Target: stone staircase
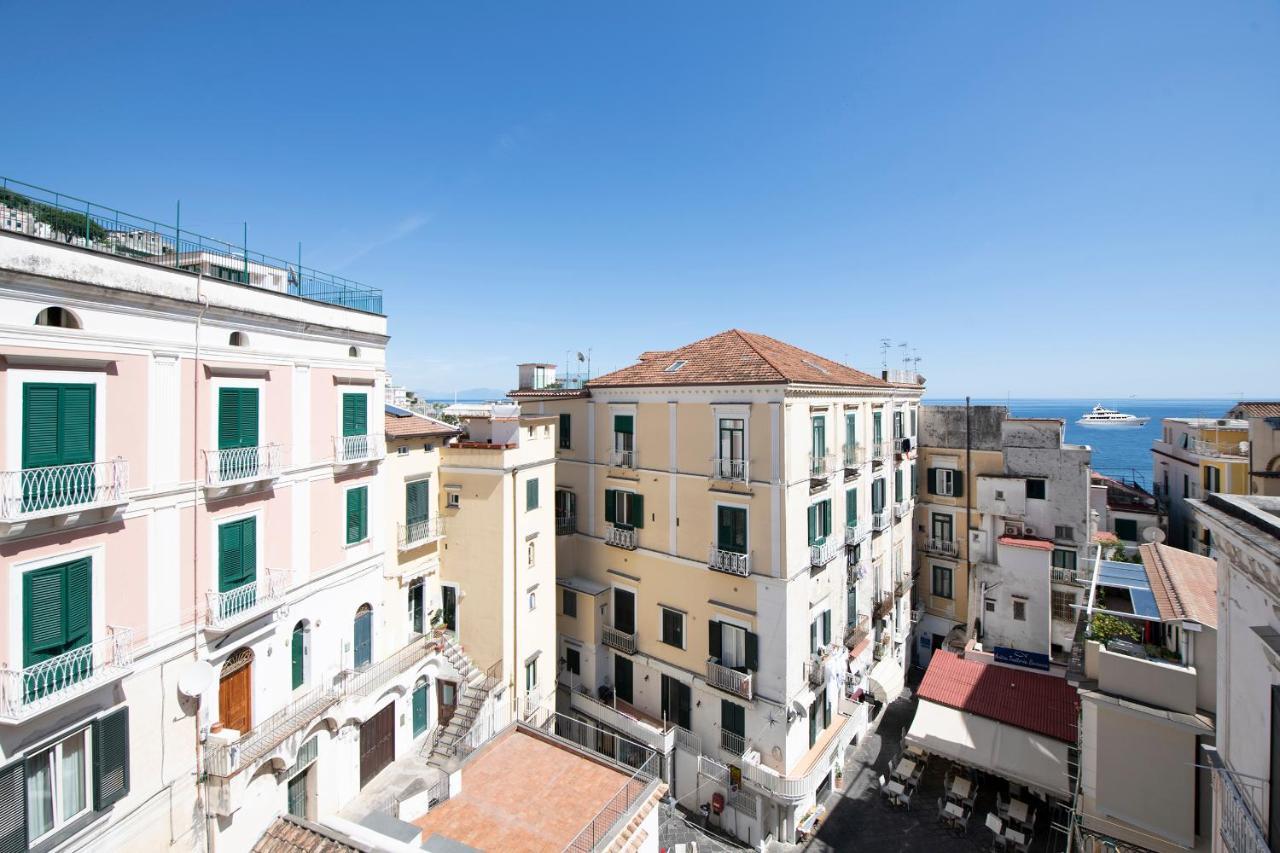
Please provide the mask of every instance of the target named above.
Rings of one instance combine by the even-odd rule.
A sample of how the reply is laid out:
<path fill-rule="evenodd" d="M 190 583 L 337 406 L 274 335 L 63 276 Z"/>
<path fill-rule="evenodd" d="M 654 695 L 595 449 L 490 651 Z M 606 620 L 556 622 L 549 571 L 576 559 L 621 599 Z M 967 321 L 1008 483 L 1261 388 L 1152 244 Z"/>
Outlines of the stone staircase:
<path fill-rule="evenodd" d="M 488 673 L 480 671 L 457 643 L 451 638 L 445 641 L 443 655 L 460 677 L 459 697 L 453 716 L 447 726 L 425 742 L 420 752 L 428 765 L 446 773 L 456 768 L 470 750 L 465 741 L 486 702 L 500 683 L 500 662 Z"/>

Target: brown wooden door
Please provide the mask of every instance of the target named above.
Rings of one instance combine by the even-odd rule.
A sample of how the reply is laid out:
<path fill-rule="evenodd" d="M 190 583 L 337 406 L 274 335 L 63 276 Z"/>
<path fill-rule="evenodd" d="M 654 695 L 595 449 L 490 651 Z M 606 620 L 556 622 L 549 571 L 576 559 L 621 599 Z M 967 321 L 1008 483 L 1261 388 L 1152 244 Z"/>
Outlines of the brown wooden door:
<path fill-rule="evenodd" d="M 360 784 L 362 788 L 394 759 L 394 733 L 395 723 L 393 701 L 362 724 L 360 730 Z"/>
<path fill-rule="evenodd" d="M 451 681 L 443 680 L 437 680 L 438 708 L 438 724 L 441 731 L 447 726 L 456 709 L 457 699 L 457 684 Z"/>
<path fill-rule="evenodd" d="M 224 667 L 219 686 L 219 718 L 224 727 L 242 732 L 248 731 L 252 725 L 251 702 L 251 665 L 247 661 L 241 665 Z"/>

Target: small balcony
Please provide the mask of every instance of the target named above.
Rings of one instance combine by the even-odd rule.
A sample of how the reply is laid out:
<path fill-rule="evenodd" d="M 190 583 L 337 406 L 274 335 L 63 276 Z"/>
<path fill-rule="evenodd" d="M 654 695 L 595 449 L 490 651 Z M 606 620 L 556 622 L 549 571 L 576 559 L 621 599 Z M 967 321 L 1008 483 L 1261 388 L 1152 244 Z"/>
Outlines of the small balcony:
<path fill-rule="evenodd" d="M 611 526 L 606 530 L 605 539 L 606 544 L 616 547 L 634 551 L 637 547 L 637 534 L 634 528 L 615 526 Z"/>
<path fill-rule="evenodd" d="M 954 540 L 932 537 L 926 540 L 925 546 L 925 550 L 932 553 L 955 558 L 958 553 L 958 545 Z"/>
<path fill-rule="evenodd" d="M 128 462 L 118 457 L 107 461 L 52 466 L 0 472 L 0 536 L 17 526 L 21 530 L 25 523 L 36 519 L 75 515 L 91 510 L 103 510 L 120 507 L 128 502 Z"/>
<path fill-rule="evenodd" d="M 870 620 L 868 615 L 864 614 L 856 618 L 855 622 L 847 627 L 845 638 L 845 646 L 849 649 L 853 649 L 869 636 Z"/>
<path fill-rule="evenodd" d="M 364 435 L 338 436 L 334 438 L 334 460 L 336 464 L 345 466 L 367 464 L 379 461 L 385 457 L 385 437 L 380 434 L 366 434 Z"/>
<path fill-rule="evenodd" d="M 864 560 L 855 562 L 851 558 L 848 564 L 848 575 L 850 585 L 865 578 L 869 567 L 868 563 Z"/>
<path fill-rule="evenodd" d="M 711 478 L 715 480 L 745 483 L 749 481 L 749 467 L 747 459 L 737 458 L 713 458 L 712 463 L 712 469 Z"/>
<path fill-rule="evenodd" d="M 811 453 L 809 456 L 809 474 L 811 479 L 818 480 L 823 480 L 829 476 L 833 471 L 835 464 L 835 457 L 831 454 L 815 454 Z"/>
<path fill-rule="evenodd" d="M 884 511 L 872 513 L 871 526 L 872 533 L 880 533 L 889 527 L 889 514 Z"/>
<path fill-rule="evenodd" d="M 870 455 L 873 465 L 881 465 L 887 457 L 891 455 L 891 446 L 889 442 L 885 441 L 880 441 L 872 443 Z"/>
<path fill-rule="evenodd" d="M 805 673 L 807 682 L 809 686 L 816 689 L 821 687 L 825 684 L 827 675 L 827 669 L 825 665 L 825 657 L 819 653 L 810 657 L 805 664 Z"/>
<path fill-rule="evenodd" d="M 226 592 L 207 591 L 208 614 L 205 629 L 214 632 L 226 632 L 272 610 L 284 602 L 288 588 L 291 572 L 284 569 L 267 569 L 265 577 Z"/>
<path fill-rule="evenodd" d="M 894 601 L 894 597 L 891 593 L 885 592 L 881 592 L 876 595 L 873 604 L 873 618 L 879 620 L 887 617 L 893 611 Z"/>
<path fill-rule="evenodd" d="M 429 518 L 416 520 L 398 524 L 398 550 L 402 552 L 442 539 L 445 534 L 445 520 L 439 516 L 434 516 Z"/>
<path fill-rule="evenodd" d="M 842 445 L 842 450 L 841 457 L 846 476 L 856 476 L 860 471 L 862 466 L 866 461 L 866 455 L 863 447 L 860 445 Z"/>
<path fill-rule="evenodd" d="M 610 452 L 609 465 L 616 468 L 635 469 L 635 450 L 614 450 Z"/>
<path fill-rule="evenodd" d="M 131 671 L 133 664 L 133 628 L 108 627 L 108 636 L 22 669 L 0 668 L 0 724 L 19 724 L 93 689 L 124 677 Z"/>
<path fill-rule="evenodd" d="M 230 490 L 240 486 L 249 486 L 262 482 L 276 479 L 281 471 L 282 448 L 277 444 L 203 451 L 205 465 L 204 488 L 208 491 Z"/>
<path fill-rule="evenodd" d="M 573 514 L 557 514 L 555 518 L 555 528 L 557 536 L 576 534 L 576 516 Z"/>
<path fill-rule="evenodd" d="M 713 544 L 709 548 L 708 567 L 714 570 L 744 577 L 749 576 L 751 572 L 750 561 L 750 553 L 741 553 L 720 548 Z"/>
<path fill-rule="evenodd" d="M 912 509 L 912 502 L 908 500 L 894 502 L 894 516 L 895 520 L 900 520 L 908 516 Z"/>
<path fill-rule="evenodd" d="M 752 674 L 748 672 L 743 672 L 721 665 L 716 658 L 710 658 L 707 663 L 706 682 L 711 686 L 747 700 L 752 700 Z"/>
<path fill-rule="evenodd" d="M 723 727 L 720 731 L 720 747 L 726 753 L 736 758 L 742 756 L 746 750 L 746 742 L 744 737 Z"/>
<path fill-rule="evenodd" d="M 629 633 L 610 625 L 602 625 L 602 642 L 609 647 L 626 654 L 635 654 L 637 646 L 635 632 Z"/>
<path fill-rule="evenodd" d="M 1051 569 L 1052 581 L 1058 583 L 1066 583 L 1084 586 L 1089 586 L 1091 582 L 1091 577 L 1088 572 L 1078 569 L 1072 569 L 1055 567 Z"/>
<path fill-rule="evenodd" d="M 907 580 L 903 578 L 899 578 L 894 584 L 893 595 L 894 599 L 901 599 L 909 592 L 910 586 Z"/>
<path fill-rule="evenodd" d="M 341 694 L 338 688 L 330 686 L 316 688 L 296 698 L 256 726 L 244 732 L 227 732 L 235 739 L 224 739 L 211 734 L 205 756 L 207 773 L 212 777 L 227 778 L 265 758 L 288 738 L 301 730 L 339 699 Z"/>
<path fill-rule="evenodd" d="M 815 568 L 823 567 L 833 560 L 844 548 L 844 542 L 839 535 L 833 533 L 822 540 L 809 546 L 810 556 L 810 565 Z"/>
<path fill-rule="evenodd" d="M 868 524 L 864 523 L 856 523 L 854 524 L 845 526 L 844 537 L 844 544 L 848 547 L 852 548 L 862 542 L 870 534 L 870 528 Z"/>

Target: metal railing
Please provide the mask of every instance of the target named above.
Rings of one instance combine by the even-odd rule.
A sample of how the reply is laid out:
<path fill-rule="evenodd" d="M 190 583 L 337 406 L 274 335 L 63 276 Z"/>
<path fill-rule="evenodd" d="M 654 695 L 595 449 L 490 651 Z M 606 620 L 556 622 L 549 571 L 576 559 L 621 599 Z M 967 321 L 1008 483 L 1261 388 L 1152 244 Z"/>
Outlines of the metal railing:
<path fill-rule="evenodd" d="M 0 520 L 19 520 L 25 517 L 81 509 L 93 506 L 123 503 L 127 500 L 128 462 L 118 457 L 109 461 L 69 464 L 0 472 Z"/>
<path fill-rule="evenodd" d="M 871 449 L 871 454 L 872 462 L 877 464 L 882 463 L 887 456 L 891 455 L 889 442 L 883 441 L 872 442 Z"/>
<path fill-rule="evenodd" d="M 952 557 L 956 556 L 958 552 L 958 546 L 957 542 L 951 539 L 944 539 L 933 537 L 926 539 L 925 550 L 935 553 L 941 554 Z"/>
<path fill-rule="evenodd" d="M 264 757 L 288 738 L 303 728 L 339 699 L 341 694 L 337 687 L 321 686 L 304 693 L 230 743 L 213 744 L 206 751 L 206 769 L 211 776 L 226 777 Z"/>
<path fill-rule="evenodd" d="M 752 674 L 748 672 L 741 672 L 723 665 L 715 657 L 707 660 L 706 681 L 710 685 L 748 700 L 752 700 Z"/>
<path fill-rule="evenodd" d="M 809 548 L 810 556 L 810 565 L 814 567 L 820 567 L 824 566 L 836 557 L 844 547 L 844 541 L 838 533 L 832 533 L 824 538 L 821 542 L 810 544 Z"/>
<path fill-rule="evenodd" d="M 381 434 L 364 434 L 366 435 L 334 436 L 334 447 L 335 461 L 339 463 L 355 463 L 385 458 L 385 437 Z"/>
<path fill-rule="evenodd" d="M 439 515 L 428 518 L 415 520 L 397 524 L 398 532 L 398 550 L 403 551 L 445 537 L 445 519 Z"/>
<path fill-rule="evenodd" d="M 611 526 L 606 531 L 605 540 L 606 544 L 626 549 L 633 550 L 637 548 L 637 535 L 635 529 L 616 526 Z"/>
<path fill-rule="evenodd" d="M 340 687 L 343 697 L 366 697 L 376 692 L 392 679 L 431 655 L 440 652 L 443 647 L 443 641 L 432 635 L 419 635 L 391 655 L 366 668 L 358 670 L 349 669 L 344 671 L 340 679 Z"/>
<path fill-rule="evenodd" d="M 831 740 L 830 744 L 804 774 L 798 776 L 782 775 L 760 764 L 745 761 L 741 766 L 742 778 L 781 799 L 795 801 L 812 795 L 831 772 L 835 755 L 847 745 L 854 735 L 858 722 L 858 717 L 841 714 L 836 716 L 844 719 L 838 724 L 840 728 Z"/>
<path fill-rule="evenodd" d="M 382 292 L 350 280 L 302 266 L 299 258 L 293 262 L 250 251 L 243 245 L 235 245 L 57 192 L 7 178 L 0 178 L 0 229 L 172 269 L 198 272 L 220 279 L 324 303 L 376 314 L 382 313 Z"/>
<path fill-rule="evenodd" d="M 894 513 L 895 519 L 899 520 L 905 517 L 911 510 L 911 500 L 895 501 L 894 508 Z"/>
<path fill-rule="evenodd" d="M 744 577 L 750 576 L 750 553 L 740 553 L 722 549 L 713 544 L 709 548 L 708 565 L 711 569 Z"/>
<path fill-rule="evenodd" d="M 861 642 L 869 635 L 870 625 L 870 620 L 867 613 L 857 617 L 856 621 L 848 626 L 846 630 L 845 641 L 846 647 L 852 649 Z"/>
<path fill-rule="evenodd" d="M 888 512 L 881 511 L 872 514 L 871 525 L 872 532 L 878 533 L 886 529 L 889 525 Z"/>
<path fill-rule="evenodd" d="M 616 837 L 619 831 L 617 827 L 649 793 L 656 782 L 658 770 L 658 756 L 651 754 L 644 762 L 564 849 L 576 853 L 585 853 L 599 849 Z"/>
<path fill-rule="evenodd" d="M 870 531 L 869 526 L 865 523 L 857 523 L 845 526 L 844 536 L 845 538 L 844 544 L 849 547 L 856 545 L 866 538 Z"/>
<path fill-rule="evenodd" d="M 288 587 L 291 574 L 289 570 L 272 568 L 266 570 L 266 576 L 226 592 L 207 591 L 208 617 L 208 627 L 223 628 L 236 624 L 278 604 L 284 600 Z"/>
<path fill-rule="evenodd" d="M 205 463 L 205 486 L 216 486 L 276 477 L 279 473 L 281 464 L 281 446 L 277 444 L 203 451 Z"/>
<path fill-rule="evenodd" d="M 109 627 L 109 635 L 23 669 L 0 669 L 0 718 L 17 721 L 51 708 L 98 685 L 124 674 L 133 664 L 133 628 Z"/>
<path fill-rule="evenodd" d="M 635 454 L 634 450 L 613 450 L 610 454 L 610 466 L 615 467 L 633 469 L 635 466 Z"/>
<path fill-rule="evenodd" d="M 1266 808 L 1266 783 L 1261 780 L 1253 781 L 1230 770 L 1223 761 L 1217 749 L 1206 747 L 1205 751 L 1212 771 L 1214 794 L 1213 800 L 1218 810 L 1218 831 L 1225 849 L 1231 853 L 1268 853 L 1272 849 L 1268 844 L 1265 830 L 1255 811 Z M 1242 790 L 1242 783 L 1249 791 Z"/>
<path fill-rule="evenodd" d="M 1198 455 L 1216 457 L 1242 457 L 1247 456 L 1247 449 L 1242 447 L 1244 441 L 1229 442 L 1225 448 L 1216 443 L 1202 439 L 1188 439 L 1188 449 Z"/>
<path fill-rule="evenodd" d="M 810 453 L 809 458 L 809 473 L 811 477 L 824 477 L 832 473 L 835 457 L 831 454 L 818 454 Z"/>
<path fill-rule="evenodd" d="M 602 630 L 602 643 L 616 650 L 629 654 L 634 654 L 636 650 L 636 634 L 632 632 L 628 633 L 610 625 L 603 625 Z"/>
<path fill-rule="evenodd" d="M 573 514 L 557 514 L 555 518 L 555 523 L 556 535 L 570 535 L 576 532 L 576 516 Z"/>
<path fill-rule="evenodd" d="M 1091 574 L 1086 570 L 1061 568 L 1055 567 L 1051 569 L 1053 582 L 1078 584 L 1088 586 L 1091 582 Z"/>
<path fill-rule="evenodd" d="M 746 750 L 746 742 L 745 737 L 729 730 L 722 728 L 720 731 L 720 748 L 729 755 L 736 757 L 742 756 Z"/>
<path fill-rule="evenodd" d="M 842 446 L 842 456 L 843 466 L 847 469 L 852 469 L 856 472 L 866 460 L 864 448 L 859 444 L 849 445 L 847 444 Z"/>
<path fill-rule="evenodd" d="M 712 478 L 726 481 L 747 482 L 749 478 L 748 474 L 749 468 L 747 460 L 740 458 L 713 458 L 712 463 Z"/>

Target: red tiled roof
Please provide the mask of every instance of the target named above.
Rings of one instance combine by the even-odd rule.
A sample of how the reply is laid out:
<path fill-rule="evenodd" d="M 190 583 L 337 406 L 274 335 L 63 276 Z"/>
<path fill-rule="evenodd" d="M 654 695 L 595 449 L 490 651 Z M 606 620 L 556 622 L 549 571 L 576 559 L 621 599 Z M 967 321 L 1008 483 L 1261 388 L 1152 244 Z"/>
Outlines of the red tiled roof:
<path fill-rule="evenodd" d="M 1009 546 L 1032 548 L 1042 550 L 1053 550 L 1053 545 L 1052 541 L 1029 537 L 1022 536 L 1002 535 L 997 540 L 1002 544 L 1011 545 Z"/>
<path fill-rule="evenodd" d="M 1145 569 L 1162 619 L 1167 621 L 1182 619 L 1217 628 L 1217 573 L 1215 560 L 1158 543 L 1140 545 L 1139 552 Z"/>
<path fill-rule="evenodd" d="M 585 397 L 591 396 L 587 390 L 580 388 L 544 388 L 542 389 L 516 389 L 508 392 L 507 396 L 512 399 L 529 398 L 562 398 Z"/>
<path fill-rule="evenodd" d="M 919 698 L 998 721 L 1070 743 L 1076 742 L 1079 701 L 1077 692 L 1064 678 L 966 659 L 946 651 L 936 649 L 917 693 Z"/>
<path fill-rule="evenodd" d="M 1227 413 L 1227 417 L 1240 418 L 1280 417 L 1280 402 L 1239 402 Z"/>
<path fill-rule="evenodd" d="M 386 438 L 405 438 L 435 436 L 443 437 L 461 434 L 460 428 L 432 418 L 412 413 L 404 415 L 394 415 L 390 413 L 384 413 L 384 426 Z"/>
<path fill-rule="evenodd" d="M 732 329 L 670 351 L 651 351 L 643 353 L 638 363 L 603 375 L 586 383 L 589 388 L 718 384 L 767 384 L 794 383 L 862 387 L 890 387 L 890 383 L 848 366 L 763 335 Z M 678 361 L 686 362 L 677 371 L 667 370 Z"/>

